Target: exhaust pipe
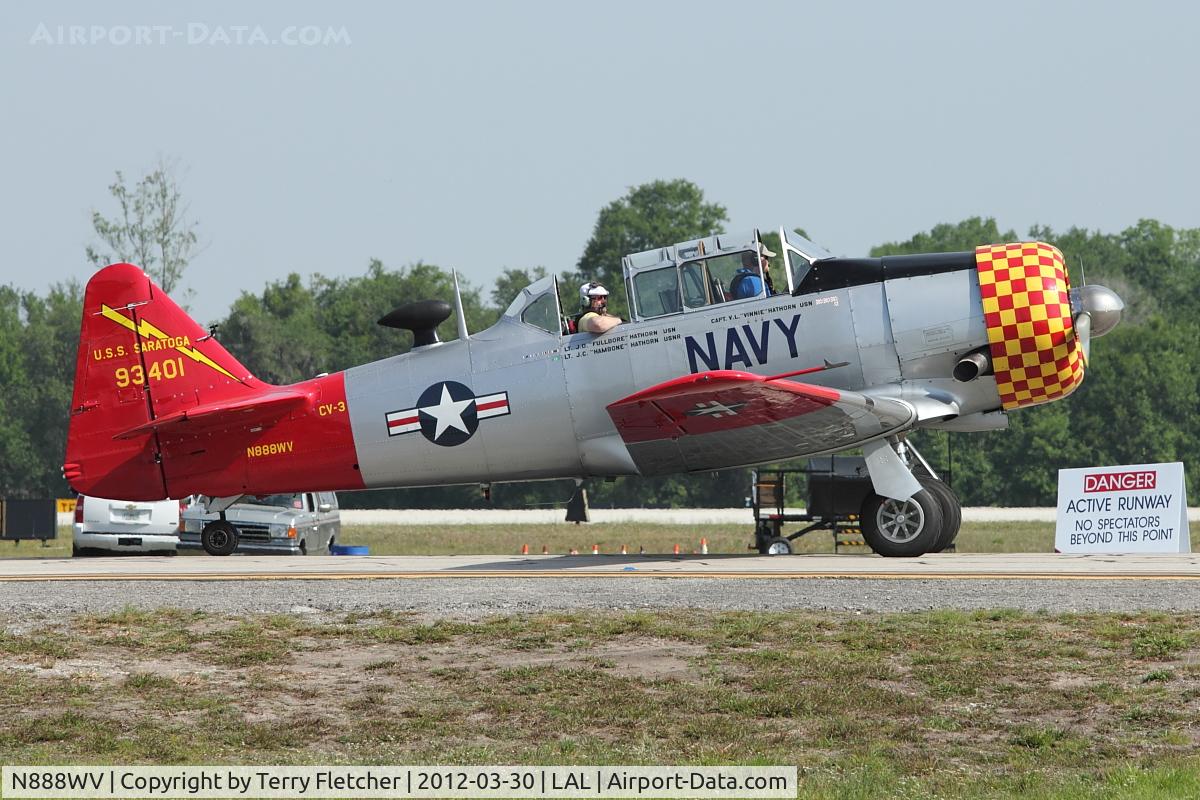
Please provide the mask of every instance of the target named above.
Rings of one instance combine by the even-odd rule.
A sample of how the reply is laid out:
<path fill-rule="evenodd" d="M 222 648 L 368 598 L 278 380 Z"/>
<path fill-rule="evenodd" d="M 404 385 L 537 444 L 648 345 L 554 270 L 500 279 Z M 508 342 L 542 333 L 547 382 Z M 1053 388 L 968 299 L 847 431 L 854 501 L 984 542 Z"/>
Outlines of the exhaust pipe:
<path fill-rule="evenodd" d="M 981 376 L 992 374 L 993 367 L 989 348 L 985 347 L 971 352 L 961 358 L 956 364 L 953 370 L 953 377 L 960 382 L 969 382 Z"/>

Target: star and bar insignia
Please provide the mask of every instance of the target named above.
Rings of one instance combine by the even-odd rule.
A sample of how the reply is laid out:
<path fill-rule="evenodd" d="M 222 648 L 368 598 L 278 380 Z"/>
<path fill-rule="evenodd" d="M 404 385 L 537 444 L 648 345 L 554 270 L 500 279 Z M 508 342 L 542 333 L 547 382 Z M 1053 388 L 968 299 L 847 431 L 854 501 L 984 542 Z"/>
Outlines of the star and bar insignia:
<path fill-rule="evenodd" d="M 468 387 L 455 381 L 444 381 L 432 385 L 422 392 L 415 407 L 389 412 L 385 416 L 389 437 L 420 431 L 427 440 L 441 446 L 456 446 L 469 440 L 476 430 L 481 420 L 510 414 L 507 391 L 478 396 Z"/>

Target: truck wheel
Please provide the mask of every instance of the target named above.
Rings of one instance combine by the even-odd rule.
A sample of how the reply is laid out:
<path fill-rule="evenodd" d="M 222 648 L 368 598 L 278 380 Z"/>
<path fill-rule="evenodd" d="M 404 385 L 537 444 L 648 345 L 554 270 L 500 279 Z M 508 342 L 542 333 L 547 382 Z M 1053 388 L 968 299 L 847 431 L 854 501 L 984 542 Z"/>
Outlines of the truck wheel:
<path fill-rule="evenodd" d="M 216 520 L 205 525 L 201 534 L 201 540 L 203 548 L 209 555 L 218 556 L 227 556 L 233 553 L 237 547 L 239 535 L 235 526 L 224 520 Z"/>
<path fill-rule="evenodd" d="M 933 550 L 938 542 L 943 528 L 941 504 L 928 490 L 922 489 L 907 500 L 897 500 L 871 493 L 864 502 L 861 514 L 861 527 L 864 539 L 874 552 L 885 557 L 910 557 L 923 555 Z"/>
<path fill-rule="evenodd" d="M 768 539 L 764 544 L 763 553 L 769 555 L 789 555 L 793 553 L 792 544 L 787 538 L 779 536 Z"/>
<path fill-rule="evenodd" d="M 960 529 L 962 519 L 961 504 L 957 496 L 951 488 L 942 481 L 923 476 L 917 478 L 921 485 L 937 499 L 941 508 L 943 519 L 942 530 L 937 542 L 930 552 L 941 552 L 948 548 L 955 540 Z"/>

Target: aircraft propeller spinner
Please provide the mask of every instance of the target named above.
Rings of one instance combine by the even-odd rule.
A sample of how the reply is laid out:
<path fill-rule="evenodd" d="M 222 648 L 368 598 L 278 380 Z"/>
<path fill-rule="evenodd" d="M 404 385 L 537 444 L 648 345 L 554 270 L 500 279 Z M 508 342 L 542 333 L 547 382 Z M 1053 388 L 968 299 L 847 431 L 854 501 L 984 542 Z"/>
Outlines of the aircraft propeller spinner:
<path fill-rule="evenodd" d="M 1075 312 L 1073 319 L 1075 334 L 1080 343 L 1086 364 L 1090 355 L 1090 336 L 1103 336 L 1117 326 L 1120 321 L 1125 305 L 1121 298 L 1112 290 L 1101 285 L 1092 284 L 1079 287 L 1071 290 L 1070 295 L 1071 305 Z"/>

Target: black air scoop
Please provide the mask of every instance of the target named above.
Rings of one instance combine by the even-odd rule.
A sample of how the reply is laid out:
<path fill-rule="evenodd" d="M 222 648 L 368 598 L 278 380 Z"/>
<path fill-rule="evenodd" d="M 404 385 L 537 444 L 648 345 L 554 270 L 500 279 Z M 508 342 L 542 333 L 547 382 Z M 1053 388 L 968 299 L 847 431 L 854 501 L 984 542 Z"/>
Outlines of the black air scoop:
<path fill-rule="evenodd" d="M 440 343 L 435 328 L 451 316 L 451 304 L 441 300 L 423 300 L 406 304 L 397 308 L 378 320 L 378 325 L 412 331 L 414 339 L 414 348 Z"/>

